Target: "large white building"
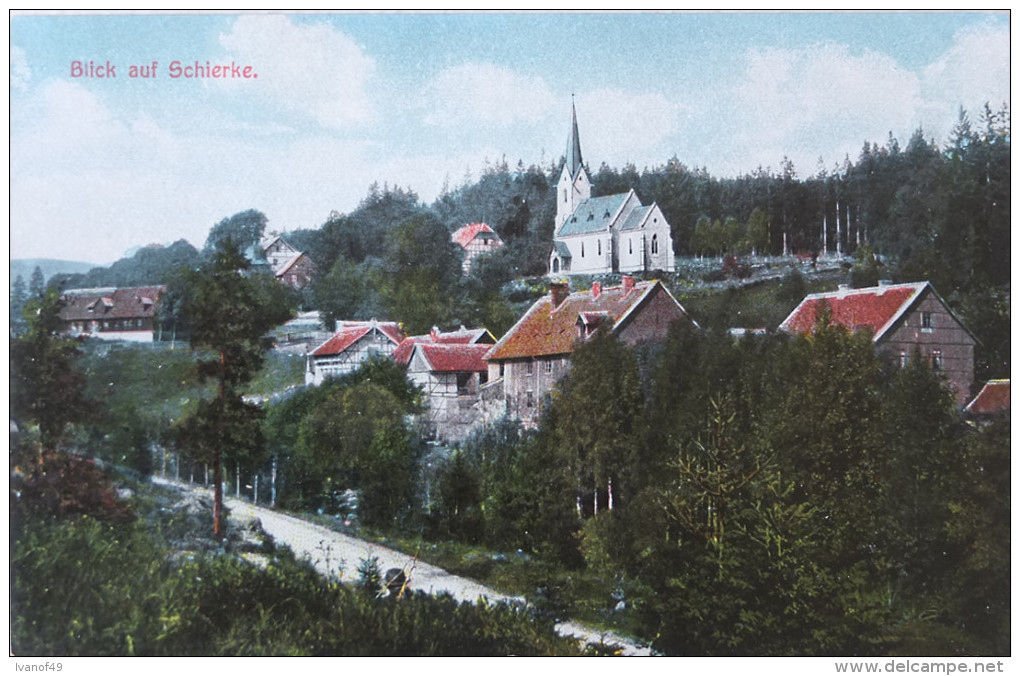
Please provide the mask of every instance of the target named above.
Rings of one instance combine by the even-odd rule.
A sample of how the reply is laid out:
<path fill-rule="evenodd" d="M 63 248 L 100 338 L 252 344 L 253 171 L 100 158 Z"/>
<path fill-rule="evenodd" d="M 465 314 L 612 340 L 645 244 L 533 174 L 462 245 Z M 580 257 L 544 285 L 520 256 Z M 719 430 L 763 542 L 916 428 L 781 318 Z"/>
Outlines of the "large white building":
<path fill-rule="evenodd" d="M 657 270 L 674 271 L 675 264 L 670 227 L 657 203 L 644 207 L 634 191 L 592 198 L 592 184 L 583 163 L 575 107 L 567 146 L 566 159 L 557 187 L 557 206 L 553 249 L 550 256 L 549 270 L 551 274 L 584 274 L 629 273 Z"/>

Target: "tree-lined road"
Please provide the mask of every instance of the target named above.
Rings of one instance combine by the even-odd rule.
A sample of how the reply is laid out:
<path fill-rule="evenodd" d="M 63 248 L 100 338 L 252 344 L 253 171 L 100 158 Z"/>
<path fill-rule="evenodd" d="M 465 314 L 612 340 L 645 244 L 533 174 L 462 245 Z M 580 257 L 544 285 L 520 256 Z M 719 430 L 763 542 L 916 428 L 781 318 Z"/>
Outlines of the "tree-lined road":
<path fill-rule="evenodd" d="M 413 556 L 328 529 L 305 520 L 235 498 L 224 498 L 229 511 L 229 520 L 242 524 L 252 518 L 258 519 L 264 532 L 272 536 L 276 543 L 288 546 L 298 559 L 307 559 L 322 575 L 337 576 L 344 582 L 354 582 L 358 576 L 358 568 L 361 562 L 375 557 L 381 572 L 398 567 L 408 576 L 408 589 L 434 594 L 448 593 L 458 601 L 476 602 L 480 597 L 490 602 L 526 603 L 525 599 L 504 594 L 470 579 L 454 575 L 438 567 L 416 560 Z M 572 622 L 561 622 L 556 625 L 556 632 L 562 636 L 572 636 L 587 642 L 618 646 L 625 656 L 649 656 L 651 651 L 611 632 L 603 632 Z M 153 476 L 153 482 L 188 490 L 189 486 Z M 190 490 L 211 496 L 211 490 L 192 487 Z"/>

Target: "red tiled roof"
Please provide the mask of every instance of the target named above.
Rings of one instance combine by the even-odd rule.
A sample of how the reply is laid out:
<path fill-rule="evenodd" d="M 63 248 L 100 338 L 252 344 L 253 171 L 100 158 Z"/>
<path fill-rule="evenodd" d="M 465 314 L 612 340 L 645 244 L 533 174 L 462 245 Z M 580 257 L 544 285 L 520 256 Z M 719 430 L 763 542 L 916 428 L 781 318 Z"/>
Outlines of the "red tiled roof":
<path fill-rule="evenodd" d="M 486 223 L 472 223 L 464 226 L 455 231 L 452 235 L 453 241 L 463 248 L 466 248 L 468 245 L 479 233 L 484 232 L 492 233 L 494 237 L 498 237 L 492 229 Z"/>
<path fill-rule="evenodd" d="M 928 286 L 927 282 L 881 286 L 859 289 L 851 289 L 808 295 L 784 321 L 779 328 L 790 333 L 809 333 L 814 329 L 822 307 L 827 304 L 831 315 L 831 324 L 837 324 L 854 331 L 870 328 L 876 341 L 899 319 Z"/>
<path fill-rule="evenodd" d="M 63 304 L 59 312 L 60 318 L 65 321 L 87 321 L 103 319 L 127 319 L 150 318 L 155 315 L 157 304 L 166 289 L 165 285 L 123 288 L 73 289 L 64 291 L 61 296 Z"/>
<path fill-rule="evenodd" d="M 486 359 L 495 360 L 571 353 L 575 348 L 577 340 L 576 324 L 579 315 L 594 316 L 587 313 L 604 313 L 615 330 L 626 316 L 657 288 L 666 289 L 657 281 L 636 282 L 628 294 L 622 286 L 603 288 L 597 298 L 593 296 L 591 289 L 572 293 L 556 308 L 551 308 L 551 295 L 547 295 L 535 302 L 526 314 L 492 348 Z"/>
<path fill-rule="evenodd" d="M 435 372 L 485 372 L 488 368 L 484 357 L 492 346 L 485 344 L 445 344 L 426 342 L 421 342 L 417 347 Z"/>
<path fill-rule="evenodd" d="M 974 399 L 966 408 L 967 412 L 973 414 L 993 414 L 1010 410 L 1010 379 L 988 381 Z"/>
<path fill-rule="evenodd" d="M 415 345 L 421 343 L 456 344 L 479 344 L 484 343 L 491 345 L 496 341 L 487 329 L 467 329 L 463 328 L 455 331 L 443 332 L 434 329 L 432 333 L 426 335 L 412 336 L 405 339 L 400 343 L 392 355 L 395 361 L 402 365 L 407 365 Z"/>
<path fill-rule="evenodd" d="M 340 354 L 363 337 L 373 330 L 377 330 L 396 345 L 400 344 L 404 337 L 402 332 L 397 324 L 392 322 L 370 323 L 350 323 L 341 327 L 332 337 L 312 352 L 313 356 L 323 356 Z"/>

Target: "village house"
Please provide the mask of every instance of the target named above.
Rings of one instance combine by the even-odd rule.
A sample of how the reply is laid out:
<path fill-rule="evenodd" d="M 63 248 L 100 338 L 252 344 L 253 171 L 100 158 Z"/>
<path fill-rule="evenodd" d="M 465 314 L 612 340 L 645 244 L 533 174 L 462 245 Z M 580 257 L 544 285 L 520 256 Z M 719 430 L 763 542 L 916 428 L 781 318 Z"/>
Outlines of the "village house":
<path fill-rule="evenodd" d="M 336 333 L 306 357 L 305 383 L 318 386 L 327 378 L 343 376 L 354 371 L 364 362 L 374 356 L 391 356 L 405 336 L 399 324 L 395 322 L 380 322 L 373 319 L 367 322 L 353 321 L 344 321 L 338 322 Z"/>
<path fill-rule="evenodd" d="M 394 360 L 407 368 L 408 379 L 423 389 L 425 410 L 418 421 L 433 439 L 446 442 L 462 440 L 477 423 L 476 405 L 479 399 L 479 387 L 487 382 L 488 372 L 484 357 L 496 340 L 487 329 L 467 329 L 463 327 L 455 331 L 443 332 L 434 327 L 428 335 L 407 337 L 393 353 Z"/>
<path fill-rule="evenodd" d="M 549 261 L 549 274 L 592 274 L 625 273 L 659 270 L 671 272 L 676 268 L 670 226 L 656 202 L 644 207 L 634 191 L 593 198 L 591 182 L 583 163 L 575 107 L 567 145 L 566 158 L 558 184 L 553 248 Z"/>
<path fill-rule="evenodd" d="M 504 243 L 499 236 L 491 227 L 484 223 L 473 223 L 461 227 L 452 234 L 452 240 L 464 250 L 464 260 L 462 266 L 464 275 L 469 274 L 473 260 L 480 255 L 493 251 L 502 247 Z"/>
<path fill-rule="evenodd" d="M 620 286 L 604 288 L 597 282 L 589 289 L 570 293 L 568 282 L 551 283 L 549 294 L 535 302 L 525 315 L 494 345 L 486 357 L 489 367 L 489 390 L 500 387 L 506 413 L 519 418 L 527 427 L 536 425 L 555 384 L 569 371 L 571 353 L 600 329 L 611 331 L 623 344 L 630 346 L 663 340 L 674 322 L 687 321 L 697 325 L 660 281 L 635 282 L 633 277 L 624 275 Z"/>
<path fill-rule="evenodd" d="M 850 289 L 842 284 L 838 291 L 808 295 L 780 325 L 779 329 L 795 335 L 813 331 L 824 306 L 828 308 L 832 322 L 854 331 L 865 330 L 872 332 L 873 342 L 879 354 L 904 367 L 916 352 L 945 375 L 961 406 L 969 400 L 974 379 L 974 347 L 977 341 L 928 282 L 897 284 L 882 282 L 876 287 Z"/>
<path fill-rule="evenodd" d="M 967 416 L 972 420 L 982 422 L 992 420 L 1000 416 L 1009 416 L 1010 410 L 1010 379 L 998 379 L 988 381 L 977 395 L 965 408 Z"/>
<path fill-rule="evenodd" d="M 317 273 L 317 267 L 306 254 L 300 252 L 280 236 L 274 235 L 259 243 L 250 245 L 244 254 L 250 262 L 252 273 L 271 273 L 281 282 L 297 290 L 305 288 Z"/>
<path fill-rule="evenodd" d="M 109 287 L 65 290 L 61 295 L 62 306 L 59 312 L 59 317 L 63 323 L 63 334 L 75 336 L 88 336 L 101 339 L 137 342 L 153 342 L 155 333 L 157 305 L 166 290 L 166 286 L 153 286 L 122 288 Z"/>

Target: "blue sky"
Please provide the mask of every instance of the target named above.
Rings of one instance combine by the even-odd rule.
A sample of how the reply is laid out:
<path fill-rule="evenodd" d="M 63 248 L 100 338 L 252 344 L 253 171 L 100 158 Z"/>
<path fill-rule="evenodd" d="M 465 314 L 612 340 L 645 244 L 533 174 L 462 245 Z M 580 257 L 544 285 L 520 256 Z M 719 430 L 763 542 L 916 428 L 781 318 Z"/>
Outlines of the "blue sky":
<path fill-rule="evenodd" d="M 250 207 L 265 212 L 274 231 L 318 227 L 334 211 L 353 211 L 372 182 L 412 188 L 426 201 L 433 201 L 446 181 L 453 188 L 499 159 L 548 166 L 564 151 L 573 95 L 577 108 L 584 158 L 591 165 L 654 167 L 673 157 L 724 178 L 778 165 L 788 155 L 802 178 L 857 156 L 865 140 L 884 144 L 890 132 L 904 143 L 918 126 L 941 145 L 963 105 L 975 121 L 986 101 L 996 108 L 1009 99 L 1009 15 L 985 12 L 711 13 L 601 13 L 431 14 L 409 13 L 212 15 L 17 15 L 11 18 L 11 258 L 47 257 L 109 263 L 133 246 L 187 239 L 199 247 L 214 222 Z M 246 80 L 169 78 L 173 62 L 251 65 L 259 77 Z M 73 60 L 116 65 L 116 78 L 71 78 Z M 158 61 L 154 79 L 129 79 L 129 65 L 149 65 Z"/>

